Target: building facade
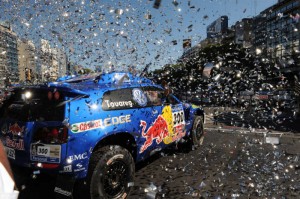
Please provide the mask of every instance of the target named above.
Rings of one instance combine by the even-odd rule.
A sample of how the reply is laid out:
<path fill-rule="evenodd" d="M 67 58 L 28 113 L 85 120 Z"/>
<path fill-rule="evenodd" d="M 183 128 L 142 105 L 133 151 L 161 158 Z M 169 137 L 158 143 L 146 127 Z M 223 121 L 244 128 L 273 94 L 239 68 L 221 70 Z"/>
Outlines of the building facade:
<path fill-rule="evenodd" d="M 53 65 L 56 69 L 57 67 L 57 77 L 63 76 L 67 74 L 67 57 L 65 51 L 61 49 L 57 48 L 53 48 L 52 50 L 53 60 Z"/>
<path fill-rule="evenodd" d="M 252 32 L 253 20 L 252 18 L 245 18 L 240 21 L 236 22 L 235 27 L 234 25 L 235 33 L 235 37 L 234 35 L 235 42 L 236 44 L 240 44 L 243 48 L 251 48 L 252 46 L 253 36 Z"/>
<path fill-rule="evenodd" d="M 271 8 L 272 12 L 265 12 L 267 21 L 266 25 L 269 36 L 267 38 L 267 49 L 269 53 L 272 58 L 277 58 L 282 60 L 290 58 L 296 53 L 299 54 L 299 26 L 300 0 L 285 0 L 287 1 L 282 1 L 265 11 L 267 11 Z"/>
<path fill-rule="evenodd" d="M 227 32 L 228 26 L 228 16 L 225 15 L 220 17 L 214 21 L 209 25 L 207 27 L 207 38 L 212 38 L 221 37 Z"/>
<path fill-rule="evenodd" d="M 36 48 L 33 42 L 29 40 L 21 39 L 18 40 L 19 64 L 19 78 L 20 82 L 24 82 L 28 81 L 29 82 L 33 82 L 38 77 L 37 68 L 37 63 Z"/>
<path fill-rule="evenodd" d="M 282 71 L 288 70 L 291 71 L 290 67 L 295 68 L 292 70 L 298 70 L 299 72 L 299 67 L 295 67 L 295 65 L 299 65 L 298 63 L 299 59 L 298 59 L 300 51 L 299 45 L 300 37 L 300 0 L 279 0 L 278 3 L 262 11 L 259 15 L 254 18 L 254 24 L 253 29 L 254 35 L 254 39 L 253 43 L 256 48 L 260 48 L 266 55 L 273 60 L 276 60 Z"/>
<path fill-rule="evenodd" d="M 42 39 L 41 41 L 40 56 L 39 54 L 40 60 L 40 65 L 41 81 L 51 81 L 55 80 L 59 77 L 66 75 L 67 65 L 67 59 L 66 54 L 62 49 L 56 48 L 52 48 L 50 45 L 49 41 L 47 40 Z"/>
<path fill-rule="evenodd" d="M 17 37 L 16 33 L 13 32 L 9 24 L 5 23 L 0 23 L 0 82 L 1 86 L 6 86 L 10 84 L 11 83 L 17 83 L 19 80 L 18 56 L 17 41 Z"/>

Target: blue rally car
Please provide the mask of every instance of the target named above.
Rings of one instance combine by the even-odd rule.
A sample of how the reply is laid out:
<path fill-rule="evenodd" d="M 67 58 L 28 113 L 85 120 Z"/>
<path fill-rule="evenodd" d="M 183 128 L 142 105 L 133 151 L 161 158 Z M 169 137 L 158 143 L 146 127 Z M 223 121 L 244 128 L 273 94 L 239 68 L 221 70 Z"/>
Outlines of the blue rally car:
<path fill-rule="evenodd" d="M 134 184 L 135 163 L 145 159 L 155 152 L 183 139 L 190 140 L 191 144 L 198 146 L 202 142 L 204 114 L 202 110 L 181 102 L 169 92 L 170 90 L 154 83 L 149 79 L 124 72 L 112 72 L 92 76 L 88 75 L 73 77 L 69 76 L 47 84 L 15 87 L 8 98 L 4 100 L 0 110 L 0 137 L 6 148 L 7 154 L 12 164 L 22 168 L 25 167 L 36 171 L 56 174 L 58 182 L 54 190 L 57 196 L 75 197 L 73 187 L 74 183 L 80 181 L 87 191 L 85 198 L 126 198 L 129 194 L 131 188 Z"/>

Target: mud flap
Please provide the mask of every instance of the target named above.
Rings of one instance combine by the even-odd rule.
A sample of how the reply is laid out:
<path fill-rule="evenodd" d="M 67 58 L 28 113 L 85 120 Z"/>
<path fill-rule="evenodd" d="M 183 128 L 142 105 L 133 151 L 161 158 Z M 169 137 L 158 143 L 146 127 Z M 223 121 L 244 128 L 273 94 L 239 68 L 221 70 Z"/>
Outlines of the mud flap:
<path fill-rule="evenodd" d="M 72 196 L 74 185 L 76 180 L 72 177 L 67 175 L 58 175 L 56 180 L 56 184 L 54 190 L 55 194 L 55 198 L 58 199 L 69 199 L 73 198 L 73 194 Z"/>

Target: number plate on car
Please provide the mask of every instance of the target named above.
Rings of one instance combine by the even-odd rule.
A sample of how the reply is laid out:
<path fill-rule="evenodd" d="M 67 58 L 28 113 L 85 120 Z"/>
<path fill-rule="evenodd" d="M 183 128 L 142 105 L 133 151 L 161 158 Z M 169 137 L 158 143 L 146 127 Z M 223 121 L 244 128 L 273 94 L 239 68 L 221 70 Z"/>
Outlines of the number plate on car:
<path fill-rule="evenodd" d="M 59 145 L 48 145 L 42 144 L 38 143 L 40 144 L 31 144 L 31 160 L 34 161 L 43 162 L 56 163 L 60 163 L 61 150 L 61 146 Z"/>

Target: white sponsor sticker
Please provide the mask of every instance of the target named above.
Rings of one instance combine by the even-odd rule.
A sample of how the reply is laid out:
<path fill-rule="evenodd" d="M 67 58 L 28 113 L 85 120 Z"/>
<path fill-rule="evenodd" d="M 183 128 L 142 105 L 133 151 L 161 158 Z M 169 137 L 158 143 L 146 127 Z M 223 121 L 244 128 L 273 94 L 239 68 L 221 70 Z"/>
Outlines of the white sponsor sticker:
<path fill-rule="evenodd" d="M 47 145 L 39 143 L 38 144 L 34 143 L 36 144 L 31 144 L 31 151 L 30 149 L 31 159 L 33 161 L 48 162 L 55 163 L 60 163 L 61 150 L 61 146 L 59 145 Z"/>
<path fill-rule="evenodd" d="M 86 131 L 95 129 L 102 128 L 114 125 L 119 125 L 132 122 L 131 121 L 131 115 L 127 114 L 129 115 L 124 115 L 102 119 L 84 122 L 72 124 L 71 127 L 71 131 L 74 133 L 80 133 Z"/>
<path fill-rule="evenodd" d="M 7 156 L 8 158 L 16 160 L 15 159 L 15 150 L 11 148 L 7 147 L 5 147 L 5 152 L 6 150 Z"/>
<path fill-rule="evenodd" d="M 64 167 L 63 171 L 66 172 L 72 172 L 72 165 L 67 165 L 69 166 L 64 166 Z"/>

